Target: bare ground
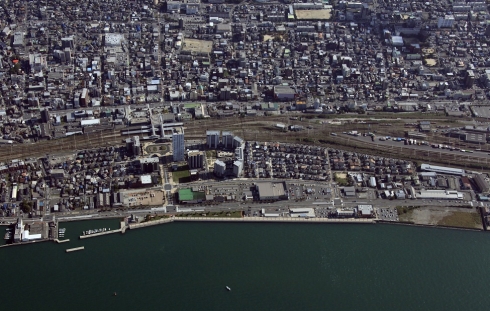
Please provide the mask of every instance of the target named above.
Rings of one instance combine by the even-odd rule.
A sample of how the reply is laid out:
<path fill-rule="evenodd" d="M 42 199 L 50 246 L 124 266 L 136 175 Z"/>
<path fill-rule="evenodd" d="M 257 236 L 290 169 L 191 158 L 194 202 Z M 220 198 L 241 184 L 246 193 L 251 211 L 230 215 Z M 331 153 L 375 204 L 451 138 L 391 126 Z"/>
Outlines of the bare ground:
<path fill-rule="evenodd" d="M 458 208 L 450 207 L 421 207 L 408 211 L 407 213 L 399 215 L 400 221 L 405 221 L 412 222 L 416 224 L 450 226 L 468 228 L 472 228 L 483 229 L 479 214 L 475 209 Z"/>

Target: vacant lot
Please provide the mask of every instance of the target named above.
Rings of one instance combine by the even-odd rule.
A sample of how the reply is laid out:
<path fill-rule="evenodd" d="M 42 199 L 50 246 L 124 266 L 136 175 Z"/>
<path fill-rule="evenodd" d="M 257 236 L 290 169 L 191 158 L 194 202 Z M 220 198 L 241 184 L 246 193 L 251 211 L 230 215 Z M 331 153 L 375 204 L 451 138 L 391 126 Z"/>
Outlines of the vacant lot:
<path fill-rule="evenodd" d="M 410 210 L 405 213 L 399 214 L 399 220 L 402 221 L 412 222 L 416 224 L 452 226 L 457 227 L 477 229 L 482 229 L 483 227 L 481 222 L 479 213 L 474 209 L 447 207 L 437 207 L 433 206 L 431 207 L 421 207 Z"/>
<path fill-rule="evenodd" d="M 190 175 L 189 168 L 186 164 L 186 166 L 180 166 L 176 171 L 172 171 L 172 177 L 174 182 L 176 183 L 180 183 L 189 182 L 190 180 Z"/>

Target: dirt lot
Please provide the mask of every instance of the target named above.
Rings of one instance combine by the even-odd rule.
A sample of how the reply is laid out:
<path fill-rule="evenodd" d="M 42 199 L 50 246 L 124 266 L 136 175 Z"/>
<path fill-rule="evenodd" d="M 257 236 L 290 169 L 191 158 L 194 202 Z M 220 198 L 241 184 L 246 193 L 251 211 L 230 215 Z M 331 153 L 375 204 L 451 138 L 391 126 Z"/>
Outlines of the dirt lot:
<path fill-rule="evenodd" d="M 420 207 L 399 215 L 399 220 L 404 221 L 413 222 L 417 224 L 436 225 L 483 229 L 479 213 L 474 209 L 447 207 Z"/>

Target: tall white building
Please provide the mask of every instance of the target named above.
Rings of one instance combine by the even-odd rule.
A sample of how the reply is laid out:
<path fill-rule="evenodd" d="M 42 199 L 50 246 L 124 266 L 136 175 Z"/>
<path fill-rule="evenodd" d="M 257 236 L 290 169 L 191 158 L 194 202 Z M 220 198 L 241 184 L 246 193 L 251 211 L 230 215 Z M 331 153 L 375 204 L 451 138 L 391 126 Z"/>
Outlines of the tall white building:
<path fill-rule="evenodd" d="M 214 166 L 214 174 L 218 176 L 224 176 L 226 169 L 226 165 L 223 161 L 219 160 L 216 160 Z"/>
<path fill-rule="evenodd" d="M 234 161 L 233 166 L 233 172 L 234 176 L 238 177 L 242 174 L 243 168 L 243 162 L 241 161 Z"/>
<path fill-rule="evenodd" d="M 238 136 L 234 136 L 233 141 L 233 147 L 235 148 L 244 147 L 245 143 L 245 142 L 242 138 Z"/>
<path fill-rule="evenodd" d="M 453 15 L 446 15 L 443 17 L 439 17 L 438 22 L 438 28 L 451 28 L 453 25 L 455 21 L 455 19 Z"/>
<path fill-rule="evenodd" d="M 208 149 L 217 149 L 220 141 L 220 131 L 207 131 L 206 133 L 207 141 L 207 145 Z"/>
<path fill-rule="evenodd" d="M 232 132 L 224 131 L 222 133 L 222 142 L 225 149 L 233 149 L 233 134 Z"/>
<path fill-rule="evenodd" d="M 244 159 L 244 149 L 243 147 L 239 147 L 235 149 L 235 156 L 236 160 L 241 161 L 245 160 Z"/>
<path fill-rule="evenodd" d="M 173 157 L 173 161 L 184 161 L 185 147 L 184 137 L 184 133 L 183 129 L 180 129 L 180 130 L 173 133 L 172 138 Z"/>

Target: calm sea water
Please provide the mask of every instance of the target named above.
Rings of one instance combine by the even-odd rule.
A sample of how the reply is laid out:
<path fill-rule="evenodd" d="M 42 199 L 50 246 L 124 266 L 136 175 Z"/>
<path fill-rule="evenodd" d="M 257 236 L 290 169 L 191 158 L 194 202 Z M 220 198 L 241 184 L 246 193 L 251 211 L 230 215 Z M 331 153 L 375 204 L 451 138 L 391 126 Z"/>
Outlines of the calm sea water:
<path fill-rule="evenodd" d="M 130 230 L 123 235 L 118 234 L 82 240 L 76 238 L 84 230 L 105 227 L 117 228 L 117 221 L 89 221 L 62 224 L 67 230 L 66 237 L 72 241 L 65 244 L 43 243 L 1 249 L 3 285 L 1 310 L 282 310 L 489 310 L 490 295 L 486 289 L 490 279 L 490 235 L 478 232 L 386 225 L 277 224 L 174 223 L 144 229 Z M 64 249 L 84 245 L 86 250 L 67 254 Z M 231 292 L 225 291 L 227 285 L 233 288 Z"/>

